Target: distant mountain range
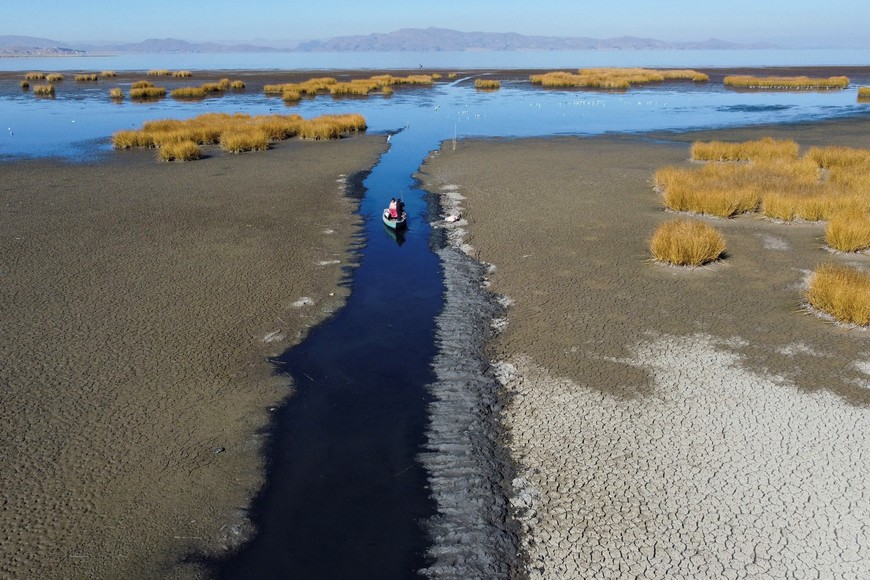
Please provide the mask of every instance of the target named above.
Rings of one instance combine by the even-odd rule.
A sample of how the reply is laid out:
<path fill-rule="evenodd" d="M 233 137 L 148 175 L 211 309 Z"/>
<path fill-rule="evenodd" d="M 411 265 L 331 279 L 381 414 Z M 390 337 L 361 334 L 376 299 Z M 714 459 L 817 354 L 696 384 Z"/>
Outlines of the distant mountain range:
<path fill-rule="evenodd" d="M 0 56 L 69 56 L 93 54 L 140 53 L 195 53 L 282 52 L 409 51 L 422 52 L 457 51 L 576 50 L 683 50 L 693 49 L 714 50 L 775 48 L 767 43 L 742 44 L 716 39 L 693 42 L 667 42 L 649 38 L 623 37 L 604 39 L 573 37 L 528 36 L 514 33 L 466 32 L 437 28 L 409 28 L 387 33 L 338 37 L 330 39 L 302 42 L 292 48 L 280 48 L 264 45 L 247 44 L 195 43 L 177 39 L 150 39 L 135 43 L 89 42 L 63 42 L 42 38 L 23 36 L 0 36 Z"/>

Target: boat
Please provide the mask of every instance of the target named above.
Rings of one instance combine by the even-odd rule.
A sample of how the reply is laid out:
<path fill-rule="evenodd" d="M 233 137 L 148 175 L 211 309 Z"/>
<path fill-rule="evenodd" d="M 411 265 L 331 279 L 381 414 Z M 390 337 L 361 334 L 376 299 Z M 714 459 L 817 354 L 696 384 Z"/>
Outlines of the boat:
<path fill-rule="evenodd" d="M 382 216 L 384 224 L 388 227 L 395 230 L 404 228 L 406 227 L 407 213 L 403 211 L 399 217 L 395 219 L 391 219 L 389 209 L 384 209 Z"/>

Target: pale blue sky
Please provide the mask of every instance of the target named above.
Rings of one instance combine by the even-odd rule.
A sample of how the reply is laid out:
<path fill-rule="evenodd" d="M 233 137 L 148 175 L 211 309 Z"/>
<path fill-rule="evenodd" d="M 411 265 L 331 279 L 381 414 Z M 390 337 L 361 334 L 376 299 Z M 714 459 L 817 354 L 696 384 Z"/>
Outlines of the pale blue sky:
<path fill-rule="evenodd" d="M 668 41 L 704 40 L 713 37 L 739 42 L 767 42 L 793 47 L 870 47 L 870 0 L 830 0 L 825 2 L 802 0 L 603 0 L 588 1 L 544 0 L 505 1 L 465 0 L 309 0 L 305 1 L 279 0 L 5 0 L 0 11 L 0 34 L 36 36 L 66 41 L 124 40 L 133 42 L 151 38 L 173 37 L 191 41 L 307 40 L 376 32 L 389 32 L 400 28 L 433 26 L 468 31 L 507 32 L 536 35 L 606 38 L 622 35 L 648 37 Z"/>

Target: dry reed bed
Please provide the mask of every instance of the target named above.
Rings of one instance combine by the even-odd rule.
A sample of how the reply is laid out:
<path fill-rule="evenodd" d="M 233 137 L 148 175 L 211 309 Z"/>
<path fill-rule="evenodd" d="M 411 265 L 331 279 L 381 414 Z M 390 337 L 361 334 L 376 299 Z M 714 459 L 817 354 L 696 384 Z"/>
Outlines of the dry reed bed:
<path fill-rule="evenodd" d="M 692 70 L 660 70 L 637 68 L 588 68 L 579 70 L 578 74 L 557 71 L 529 76 L 532 84 L 538 84 L 545 87 L 577 88 L 628 89 L 633 85 L 655 83 L 671 80 L 690 80 L 694 82 L 705 82 L 709 80 L 708 75 Z"/>
<path fill-rule="evenodd" d="M 46 80 L 46 74 L 41 72 L 29 72 L 24 75 L 24 80 L 30 81 L 41 80 Z"/>
<path fill-rule="evenodd" d="M 46 76 L 46 80 L 51 83 L 57 82 L 61 82 L 65 79 L 64 78 L 63 74 L 59 73 L 51 73 L 47 75 Z"/>
<path fill-rule="evenodd" d="M 839 89 L 846 89 L 850 83 L 848 77 L 842 76 L 823 78 L 813 78 L 805 76 L 779 76 L 759 77 L 747 75 L 733 75 L 724 77 L 724 86 L 752 89 L 771 90 L 795 90 L 812 89 L 816 90 Z"/>
<path fill-rule="evenodd" d="M 173 98 L 184 99 L 201 99 L 211 95 L 218 95 L 223 93 L 232 88 L 237 89 L 244 88 L 244 83 L 240 81 L 231 81 L 227 78 L 223 78 L 216 82 L 204 83 L 196 87 L 182 87 L 172 90 L 170 94 Z"/>
<path fill-rule="evenodd" d="M 870 206 L 870 150 L 841 147 L 812 147 L 799 157 L 799 145 L 792 141 L 780 141 L 767 138 L 743 143 L 697 142 L 691 146 L 692 160 L 706 162 L 699 167 L 668 166 L 657 171 L 654 180 L 666 206 L 673 211 L 696 213 L 728 218 L 739 214 L 759 211 L 767 218 L 783 221 L 823 221 L 834 222 L 829 227 L 828 243 L 834 249 L 847 252 L 861 251 L 870 248 L 865 226 Z"/>
<path fill-rule="evenodd" d="M 77 82 L 95 82 L 99 80 L 100 76 L 98 73 L 82 73 L 84 74 L 79 74 L 74 77 Z"/>
<path fill-rule="evenodd" d="M 870 87 L 860 87 L 858 90 L 858 101 L 870 101 Z"/>
<path fill-rule="evenodd" d="M 476 79 L 475 82 L 475 88 L 481 90 L 496 90 L 501 88 L 501 84 L 499 80 Z"/>
<path fill-rule="evenodd" d="M 655 260 L 675 265 L 697 267 L 719 259 L 726 250 L 726 242 L 720 232 L 710 225 L 699 220 L 677 219 L 663 224 L 655 231 L 649 242 L 650 249 Z"/>
<path fill-rule="evenodd" d="M 870 272 L 863 271 L 852 267 L 833 264 L 824 264 L 816 269 L 812 274 L 805 296 L 809 304 L 814 308 L 828 314 L 840 322 L 867 327 L 870 323 Z"/>
<path fill-rule="evenodd" d="M 46 85 L 33 85 L 33 94 L 37 96 L 46 97 L 55 97 L 55 89 L 53 85 L 50 84 Z"/>
<path fill-rule="evenodd" d="M 110 89 L 109 94 L 110 98 L 117 100 L 123 99 L 124 96 L 121 88 L 117 87 Z"/>
<path fill-rule="evenodd" d="M 115 132 L 112 145 L 117 149 L 140 148 L 159 148 L 184 143 L 185 150 L 192 152 L 191 143 L 196 146 L 218 144 L 225 150 L 234 153 L 267 149 L 270 143 L 295 137 L 306 139 L 337 139 L 344 133 L 366 130 L 366 122 L 363 116 L 358 114 L 326 115 L 307 120 L 298 115 L 268 115 L 254 116 L 243 114 L 209 113 L 187 120 L 165 120 L 146 122 L 141 130 Z M 172 154 L 160 152 L 161 159 L 168 156 L 174 159 L 185 160 L 199 157 L 199 150 L 192 156 L 186 157 L 173 149 Z"/>
<path fill-rule="evenodd" d="M 407 85 L 430 86 L 434 83 L 433 75 L 410 75 L 406 77 L 398 77 L 390 75 L 376 75 L 369 78 L 340 82 L 336 79 L 331 77 L 324 77 L 314 78 L 298 83 L 288 83 L 263 86 L 266 95 L 280 95 L 285 102 L 295 102 L 300 100 L 305 96 L 315 97 L 320 94 L 329 94 L 334 97 L 349 96 L 367 96 L 372 93 L 376 92 L 387 95 L 392 94 L 392 86 L 399 85 Z"/>

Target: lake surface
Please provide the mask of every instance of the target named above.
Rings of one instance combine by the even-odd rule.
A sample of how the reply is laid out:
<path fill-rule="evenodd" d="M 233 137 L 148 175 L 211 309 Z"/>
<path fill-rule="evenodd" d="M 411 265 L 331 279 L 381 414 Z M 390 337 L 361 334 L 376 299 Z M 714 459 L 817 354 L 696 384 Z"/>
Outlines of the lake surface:
<path fill-rule="evenodd" d="M 370 132 L 394 132 L 389 149 L 364 182 L 367 191 L 360 205 L 366 243 L 349 283 L 353 290 L 346 306 L 299 345 L 274 361 L 278 369 L 294 377 L 297 393 L 280 408 L 268 454 L 269 479 L 252 510 L 260 534 L 232 560 L 215 564 L 215 573 L 226 578 L 279 577 L 407 578 L 426 565 L 425 550 L 429 543 L 422 525 L 433 513 L 426 474 L 417 459 L 425 440 L 435 334 L 434 319 L 443 307 L 443 275 L 437 258 L 430 248 L 429 207 L 412 176 L 429 153 L 446 140 L 470 137 L 518 137 L 701 129 L 765 123 L 801 122 L 869 113 L 870 106 L 857 103 L 857 85 L 870 83 L 870 78 L 854 78 L 850 90 L 816 92 L 737 92 L 716 83 L 668 83 L 620 92 L 541 89 L 520 75 L 493 92 L 476 91 L 470 78 L 436 84 L 433 88 L 397 88 L 393 96 L 349 100 L 320 96 L 289 107 L 255 89 L 198 102 L 164 101 L 114 104 L 106 97 L 109 84 L 66 91 L 60 86 L 56 99 L 39 99 L 18 89 L 17 79 L 0 84 L 0 155 L 7 163 L 21 157 L 57 156 L 82 161 L 113 154 L 108 137 L 116 130 L 139 127 L 147 119 L 191 117 L 205 112 L 296 113 L 309 117 L 326 113 L 359 112 L 366 117 Z M 3 60 L 0 64 L 27 70 L 186 68 L 297 68 L 305 60 L 307 68 L 335 68 L 335 55 L 269 55 L 250 55 L 155 55 L 86 60 L 75 59 Z M 594 54 L 595 61 L 584 62 L 575 54 L 536 54 L 535 65 L 556 68 L 571 58 L 571 67 L 592 65 L 695 66 L 720 64 L 687 51 L 662 55 L 649 52 Z M 459 63 L 457 54 L 428 54 L 427 67 L 514 67 L 532 66 L 516 53 L 460 54 L 474 64 Z M 410 218 L 409 232 L 399 237 L 384 228 L 379 215 L 391 196 L 404 196 Z M 342 55 L 342 68 L 417 66 L 417 55 L 401 54 L 382 61 L 367 55 Z M 817 54 L 814 62 L 790 53 L 798 62 L 769 62 L 764 64 L 822 64 L 829 55 Z M 756 64 L 764 51 L 752 51 L 753 61 L 728 61 L 729 65 Z M 723 51 L 702 56 L 738 59 L 736 51 Z"/>
<path fill-rule="evenodd" d="M 146 70 L 158 68 L 200 70 L 328 70 L 357 69 L 364 70 L 430 68 L 465 70 L 500 68 L 569 68 L 592 67 L 760 67 L 783 66 L 865 66 L 870 64 L 870 49 L 766 49 L 762 50 L 601 50 L 567 51 L 357 52 L 310 52 L 195 54 L 132 54 L 78 57 L 0 58 L 0 71 L 34 70 L 51 71 L 94 70 Z"/>

